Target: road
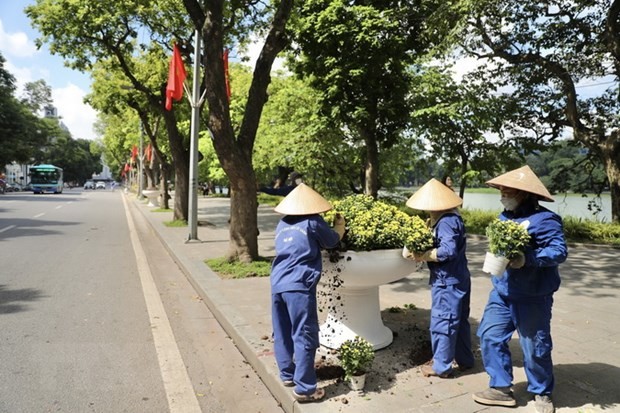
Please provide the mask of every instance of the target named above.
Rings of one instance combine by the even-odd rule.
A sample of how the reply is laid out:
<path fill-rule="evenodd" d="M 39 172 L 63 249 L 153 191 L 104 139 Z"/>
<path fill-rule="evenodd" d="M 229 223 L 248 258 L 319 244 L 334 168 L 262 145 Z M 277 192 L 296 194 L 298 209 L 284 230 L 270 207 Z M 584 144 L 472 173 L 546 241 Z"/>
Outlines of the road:
<path fill-rule="evenodd" d="M 0 363 L 0 413 L 63 412 L 235 412 L 240 411 L 274 413 L 282 411 L 258 377 L 245 361 L 143 219 L 118 191 L 85 191 L 74 189 L 58 195 L 6 194 L 0 197 Z M 254 395 L 254 400 L 248 405 L 247 398 L 248 393 Z"/>

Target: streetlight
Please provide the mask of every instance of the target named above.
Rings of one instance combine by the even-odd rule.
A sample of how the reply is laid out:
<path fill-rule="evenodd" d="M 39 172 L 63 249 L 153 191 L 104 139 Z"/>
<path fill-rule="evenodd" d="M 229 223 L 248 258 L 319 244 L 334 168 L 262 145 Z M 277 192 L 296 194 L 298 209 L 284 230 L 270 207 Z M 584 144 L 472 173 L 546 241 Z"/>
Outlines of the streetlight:
<path fill-rule="evenodd" d="M 143 125 L 141 120 L 140 122 L 140 131 L 139 148 L 139 152 L 138 156 L 139 160 L 139 167 L 138 190 L 138 199 L 141 200 L 143 199 L 142 189 L 143 191 L 143 160 L 144 162 L 143 155 L 143 144 L 144 130 Z"/>

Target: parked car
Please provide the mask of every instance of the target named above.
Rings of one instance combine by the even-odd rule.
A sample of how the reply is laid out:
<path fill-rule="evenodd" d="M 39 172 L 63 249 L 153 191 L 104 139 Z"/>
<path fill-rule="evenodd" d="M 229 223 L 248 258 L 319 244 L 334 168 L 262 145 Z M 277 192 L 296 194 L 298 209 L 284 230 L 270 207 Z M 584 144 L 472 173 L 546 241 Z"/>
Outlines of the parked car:
<path fill-rule="evenodd" d="M 97 181 L 95 185 L 95 189 L 106 189 L 106 183 L 103 181 Z"/>
<path fill-rule="evenodd" d="M 85 189 L 83 190 L 93 189 L 93 190 L 95 189 L 95 185 L 93 181 L 89 180 L 90 181 L 86 181 L 83 188 Z"/>
<path fill-rule="evenodd" d="M 8 192 L 20 192 L 22 189 L 20 184 L 16 183 L 10 183 L 6 185 L 5 191 Z"/>

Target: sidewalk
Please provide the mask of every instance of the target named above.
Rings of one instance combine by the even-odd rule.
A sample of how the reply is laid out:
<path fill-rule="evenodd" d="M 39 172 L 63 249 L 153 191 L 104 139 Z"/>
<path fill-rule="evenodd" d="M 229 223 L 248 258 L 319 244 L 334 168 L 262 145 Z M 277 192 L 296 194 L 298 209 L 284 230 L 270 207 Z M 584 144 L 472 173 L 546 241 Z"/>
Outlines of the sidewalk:
<path fill-rule="evenodd" d="M 488 387 L 488 378 L 480 362 L 475 368 L 452 379 L 424 378 L 410 360 L 412 331 L 428 328 L 430 301 L 427 269 L 380 288 L 382 316 L 386 325 L 394 332 L 394 343 L 376 353 L 385 371 L 371 371 L 367 380 L 366 393 L 360 394 L 349 390 L 346 384 L 335 380 L 321 381 L 319 385 L 326 388 L 326 399 L 320 403 L 300 404 L 294 401 L 290 389 L 281 385 L 272 351 L 269 279 L 222 280 L 203 263 L 205 259 L 224 256 L 228 247 L 229 198 L 198 198 L 198 241 L 187 242 L 189 228 L 168 228 L 162 222 L 172 220 L 172 213 L 152 212 L 152 208 L 130 196 L 174 258 L 193 284 L 220 323 L 287 413 L 342 412 L 535 412 L 534 405 L 526 391 L 526 382 L 517 338 L 511 342 L 514 364 L 516 408 L 486 407 L 473 402 L 470 394 Z M 568 261 L 560 267 L 563 283 L 555 298 L 552 326 L 556 383 L 554 399 L 557 413 L 620 412 L 620 276 L 620 250 L 602 247 L 570 246 Z M 473 236 L 468 241 L 468 257 L 472 280 L 471 324 L 475 333 L 491 287 L 489 276 L 481 271 L 486 242 Z M 273 233 L 279 217 L 270 207 L 259 207 L 258 215 L 260 255 L 273 256 Z M 474 348 L 478 346 L 477 338 L 473 336 Z"/>

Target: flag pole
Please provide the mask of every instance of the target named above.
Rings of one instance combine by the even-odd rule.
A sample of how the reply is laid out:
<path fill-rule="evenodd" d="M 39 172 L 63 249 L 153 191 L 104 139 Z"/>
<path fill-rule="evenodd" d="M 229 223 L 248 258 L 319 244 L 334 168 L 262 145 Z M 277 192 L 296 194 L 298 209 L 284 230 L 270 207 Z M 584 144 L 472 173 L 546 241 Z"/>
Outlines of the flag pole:
<path fill-rule="evenodd" d="M 200 111 L 200 77 L 201 39 L 199 30 L 195 30 L 194 55 L 193 82 L 192 93 L 190 99 L 192 109 L 191 118 L 190 160 L 189 181 L 190 181 L 189 194 L 188 217 L 188 224 L 190 231 L 187 241 L 198 240 L 197 231 L 197 187 L 198 165 L 198 150 Z"/>

